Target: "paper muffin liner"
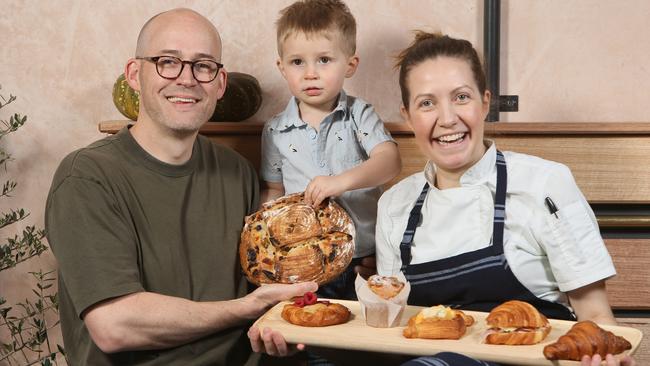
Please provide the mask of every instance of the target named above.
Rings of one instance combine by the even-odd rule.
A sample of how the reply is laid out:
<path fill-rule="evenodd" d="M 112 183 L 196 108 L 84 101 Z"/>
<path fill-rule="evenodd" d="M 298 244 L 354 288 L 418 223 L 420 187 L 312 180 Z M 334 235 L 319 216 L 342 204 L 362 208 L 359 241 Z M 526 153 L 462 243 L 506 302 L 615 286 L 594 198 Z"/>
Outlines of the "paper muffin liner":
<path fill-rule="evenodd" d="M 405 284 L 401 291 L 394 297 L 387 300 L 382 298 L 373 292 L 369 287 L 366 280 L 358 274 L 355 280 L 355 288 L 358 300 L 360 304 L 362 313 L 366 321 L 366 324 L 373 327 L 383 328 L 399 326 L 403 311 L 406 305 L 410 291 L 410 284 L 406 280 L 403 273 L 399 272 L 395 277 Z"/>

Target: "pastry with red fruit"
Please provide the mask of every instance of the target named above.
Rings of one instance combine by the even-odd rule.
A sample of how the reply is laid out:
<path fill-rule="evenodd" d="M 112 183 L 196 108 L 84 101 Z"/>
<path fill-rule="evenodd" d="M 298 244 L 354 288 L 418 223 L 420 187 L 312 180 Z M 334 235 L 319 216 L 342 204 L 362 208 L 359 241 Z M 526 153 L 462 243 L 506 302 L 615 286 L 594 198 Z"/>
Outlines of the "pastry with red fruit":
<path fill-rule="evenodd" d="M 327 301 L 319 301 L 314 293 L 308 292 L 301 297 L 295 297 L 293 303 L 285 305 L 281 314 L 282 318 L 290 323 L 301 326 L 316 327 L 328 326 L 345 323 L 349 320 L 351 312 L 348 308 L 340 304 Z"/>

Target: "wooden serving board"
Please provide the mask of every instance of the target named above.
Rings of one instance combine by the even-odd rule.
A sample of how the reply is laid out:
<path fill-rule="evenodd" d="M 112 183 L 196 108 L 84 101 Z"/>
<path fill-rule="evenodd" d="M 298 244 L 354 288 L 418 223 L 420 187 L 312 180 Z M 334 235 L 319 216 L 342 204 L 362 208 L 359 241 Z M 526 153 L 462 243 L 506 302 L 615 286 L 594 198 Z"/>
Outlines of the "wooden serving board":
<path fill-rule="evenodd" d="M 562 335 L 576 322 L 550 319 L 552 330 L 544 341 L 536 345 L 522 346 L 489 345 L 481 342 L 486 329 L 485 319 L 488 314 L 483 312 L 465 311 L 476 319 L 475 324 L 468 328 L 467 333 L 459 340 L 443 340 L 409 339 L 403 337 L 402 332 L 410 317 L 418 313 L 423 307 L 407 306 L 401 319 L 400 326 L 392 328 L 374 328 L 366 325 L 358 301 L 332 300 L 349 308 L 352 313 L 350 321 L 344 324 L 325 327 L 303 327 L 291 324 L 282 319 L 280 314 L 286 302 L 279 303 L 256 321 L 255 325 L 261 329 L 267 327 L 281 332 L 288 343 L 301 343 L 314 346 L 361 351 L 382 352 L 422 356 L 427 356 L 443 351 L 458 352 L 481 360 L 520 365 L 576 366 L 581 363 L 574 361 L 550 361 L 544 358 L 542 351 L 545 345 L 554 342 Z M 612 331 L 614 334 L 625 337 L 632 345 L 632 349 L 623 354 L 634 354 L 643 336 L 640 330 L 628 327 L 603 325 L 602 328 Z"/>

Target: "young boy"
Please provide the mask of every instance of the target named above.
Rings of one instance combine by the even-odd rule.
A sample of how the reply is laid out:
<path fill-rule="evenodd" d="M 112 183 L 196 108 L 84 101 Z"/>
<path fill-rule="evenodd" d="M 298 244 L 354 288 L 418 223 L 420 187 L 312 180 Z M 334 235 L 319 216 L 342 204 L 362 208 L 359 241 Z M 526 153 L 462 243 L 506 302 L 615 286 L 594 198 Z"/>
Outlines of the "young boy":
<path fill-rule="evenodd" d="M 304 191 L 306 202 L 315 205 L 332 196 L 350 214 L 356 226 L 355 255 L 351 265 L 338 279 L 321 287 L 318 295 L 331 298 L 357 299 L 354 288 L 354 267 L 361 263 L 362 258 L 374 255 L 377 200 L 381 194 L 380 186 L 395 177 L 402 167 L 397 147 L 371 105 L 360 99 L 347 95 L 342 88 L 345 79 L 354 75 L 360 59 L 356 54 L 356 23 L 347 6 L 339 0 L 301 0 L 282 10 L 277 24 L 278 68 L 287 82 L 293 96 L 285 110 L 266 123 L 262 136 L 262 203 L 286 194 Z"/>

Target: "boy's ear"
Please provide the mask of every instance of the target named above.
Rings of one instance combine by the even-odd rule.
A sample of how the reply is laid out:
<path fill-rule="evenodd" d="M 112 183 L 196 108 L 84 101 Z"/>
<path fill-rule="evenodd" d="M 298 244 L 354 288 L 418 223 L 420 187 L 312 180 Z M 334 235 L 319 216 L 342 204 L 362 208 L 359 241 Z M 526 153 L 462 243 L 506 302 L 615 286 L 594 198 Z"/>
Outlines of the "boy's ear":
<path fill-rule="evenodd" d="M 136 91 L 140 92 L 141 88 L 140 89 L 139 77 L 138 79 L 141 64 L 138 60 L 131 58 L 133 59 L 129 59 L 125 67 L 124 75 L 126 80 L 130 87 Z"/>
<path fill-rule="evenodd" d="M 285 71 L 284 66 L 282 63 L 282 60 L 280 58 L 276 60 L 276 65 L 284 78 L 286 79 L 286 75 Z"/>
<path fill-rule="evenodd" d="M 411 122 L 409 113 L 406 107 L 405 107 L 402 102 L 400 105 L 400 112 L 401 116 L 410 129 L 413 130 L 413 127 Z"/>
<path fill-rule="evenodd" d="M 345 75 L 346 78 L 349 78 L 353 76 L 359 64 L 359 58 L 356 54 L 348 58 L 347 67 L 347 69 Z"/>

